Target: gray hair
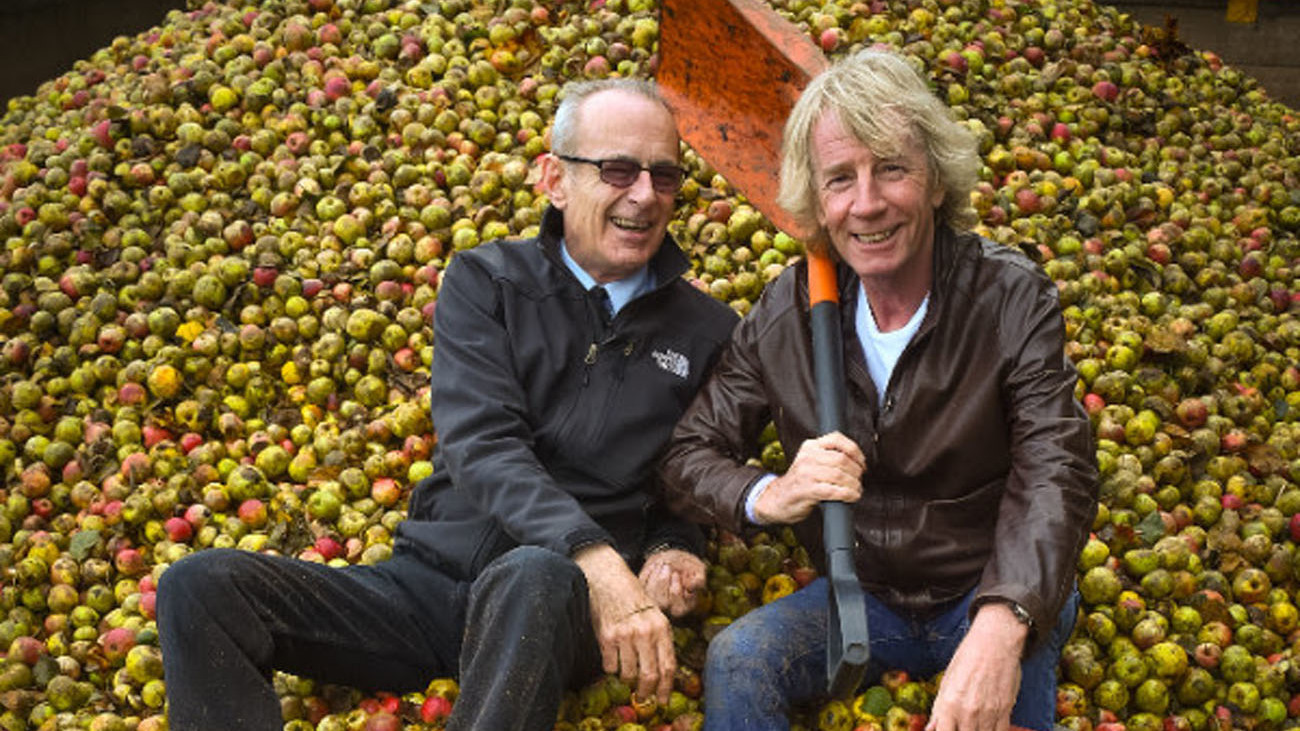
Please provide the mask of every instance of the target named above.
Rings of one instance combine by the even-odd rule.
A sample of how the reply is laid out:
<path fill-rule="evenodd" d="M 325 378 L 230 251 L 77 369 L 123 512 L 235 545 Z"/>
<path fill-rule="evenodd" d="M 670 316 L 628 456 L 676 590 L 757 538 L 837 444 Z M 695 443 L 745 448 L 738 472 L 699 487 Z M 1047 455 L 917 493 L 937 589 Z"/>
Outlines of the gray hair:
<path fill-rule="evenodd" d="M 586 99 L 600 92 L 618 90 L 638 95 L 659 104 L 671 114 L 671 110 L 652 81 L 641 79 L 616 77 L 603 79 L 568 83 L 562 89 L 562 97 L 551 128 L 551 150 L 554 154 L 577 155 L 578 113 Z"/>
<path fill-rule="evenodd" d="M 901 56 L 893 52 L 867 49 L 840 60 L 811 81 L 792 110 L 784 130 L 778 202 L 807 231 L 820 230 L 817 221 L 819 206 L 810 133 L 825 113 L 834 112 L 846 130 L 878 157 L 894 157 L 915 140 L 923 145 L 931 178 L 945 193 L 936 214 L 937 220 L 958 228 L 968 228 L 978 220 L 970 204 L 970 194 L 978 180 L 979 160 L 976 140 L 964 126 L 954 121 L 947 106 L 931 91 L 923 77 Z M 811 241 L 816 247 L 824 242 Z"/>

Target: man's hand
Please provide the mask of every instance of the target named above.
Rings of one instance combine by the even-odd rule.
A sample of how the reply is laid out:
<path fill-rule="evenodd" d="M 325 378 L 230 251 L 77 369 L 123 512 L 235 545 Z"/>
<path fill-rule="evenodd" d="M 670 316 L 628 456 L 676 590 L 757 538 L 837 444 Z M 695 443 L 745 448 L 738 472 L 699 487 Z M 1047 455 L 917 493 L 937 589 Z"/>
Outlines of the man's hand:
<path fill-rule="evenodd" d="M 1006 731 L 1020 686 L 1020 663 L 1029 629 L 1020 622 L 1005 604 L 990 601 L 979 609 L 966 636 L 958 647 L 943 676 L 926 731 Z"/>
<path fill-rule="evenodd" d="M 706 567 L 702 560 L 689 552 L 677 549 L 668 549 L 653 553 L 646 559 L 639 576 L 640 581 L 649 597 L 659 608 L 675 617 L 683 616 L 694 609 L 701 591 L 706 583 Z"/>
<path fill-rule="evenodd" d="M 600 646 L 604 671 L 617 674 L 629 684 L 636 683 L 636 695 L 645 700 L 653 696 L 663 705 L 668 702 L 676 666 L 676 661 L 669 622 L 618 553 L 606 543 L 582 549 L 573 558 L 586 576 L 594 631 Z"/>
<path fill-rule="evenodd" d="M 857 444 L 838 431 L 803 442 L 786 473 L 772 481 L 762 493 L 754 506 L 755 517 L 763 524 L 793 524 L 805 519 L 820 502 L 829 500 L 855 503 L 861 495 L 861 478 L 866 469 L 865 457 Z"/>

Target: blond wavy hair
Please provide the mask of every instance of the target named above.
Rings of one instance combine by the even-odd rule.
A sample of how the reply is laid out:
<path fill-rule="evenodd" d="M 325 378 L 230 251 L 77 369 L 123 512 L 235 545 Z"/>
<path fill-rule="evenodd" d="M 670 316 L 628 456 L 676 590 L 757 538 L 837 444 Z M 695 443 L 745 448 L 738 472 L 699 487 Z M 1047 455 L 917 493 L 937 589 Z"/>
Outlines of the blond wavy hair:
<path fill-rule="evenodd" d="M 920 143 L 925 149 L 930 180 L 944 191 L 943 199 L 936 211 L 938 221 L 957 228 L 969 228 L 978 220 L 970 204 L 970 194 L 978 180 L 979 159 L 976 139 L 966 128 L 954 120 L 947 106 L 931 91 L 924 78 L 901 55 L 888 51 L 867 49 L 840 60 L 813 79 L 796 102 L 784 128 L 778 202 L 803 228 L 803 233 L 816 232 L 808 244 L 815 247 L 826 247 L 825 232 L 818 223 L 819 204 L 811 131 L 826 113 L 836 114 L 844 128 L 878 157 L 897 157 L 907 145 Z"/>

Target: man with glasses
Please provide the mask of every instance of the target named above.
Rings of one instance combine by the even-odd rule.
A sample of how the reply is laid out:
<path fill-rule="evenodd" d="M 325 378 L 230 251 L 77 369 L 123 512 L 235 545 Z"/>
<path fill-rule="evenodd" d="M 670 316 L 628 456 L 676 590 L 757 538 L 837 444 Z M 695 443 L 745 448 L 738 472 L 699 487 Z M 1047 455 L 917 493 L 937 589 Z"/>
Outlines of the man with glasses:
<path fill-rule="evenodd" d="M 228 550 L 201 551 L 170 567 L 161 580 L 158 613 L 169 697 L 171 729 L 280 729 L 283 721 L 269 675 L 273 669 L 369 690 L 416 691 L 438 676 L 458 675 L 461 690 L 447 729 L 552 729 L 563 692 L 605 670 L 629 680 L 639 699 L 667 701 L 676 667 L 668 615 L 692 610 L 705 576 L 700 529 L 667 513 L 652 488 L 654 461 L 736 322 L 736 314 L 683 281 L 689 262 L 666 232 L 683 173 L 673 117 L 650 83 L 610 79 L 567 87 L 552 128 L 552 154 L 541 161 L 541 183 L 552 201 L 535 240 L 490 243 L 456 255 L 441 282 L 434 326 L 432 417 L 439 438 L 432 477 L 416 485 L 390 561 L 338 570 L 303 561 Z"/>

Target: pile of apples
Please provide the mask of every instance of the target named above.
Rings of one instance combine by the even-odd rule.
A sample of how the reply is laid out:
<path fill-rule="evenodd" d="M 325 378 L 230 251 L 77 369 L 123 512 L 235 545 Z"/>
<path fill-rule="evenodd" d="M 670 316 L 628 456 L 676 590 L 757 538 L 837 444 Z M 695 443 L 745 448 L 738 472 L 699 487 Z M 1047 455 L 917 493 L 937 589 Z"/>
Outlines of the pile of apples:
<path fill-rule="evenodd" d="M 495 238 L 533 234 L 547 199 L 533 186 L 561 85 L 574 78 L 653 75 L 658 59 L 658 6 L 651 1 L 231 0 L 193 5 L 134 37 L 122 37 L 7 107 L 0 120 L 0 594 L 0 729 L 165 729 L 164 689 L 153 609 L 158 578 L 172 561 L 215 545 L 278 553 L 338 566 L 386 559 L 412 483 L 430 472 L 431 325 L 440 273 L 456 252 Z M 1159 731 L 1291 728 L 1300 714 L 1299 512 L 1300 315 L 1300 118 L 1226 63 L 1100 4 L 1054 0 L 772 0 L 832 57 L 876 43 L 904 52 L 978 138 L 984 167 L 972 201 L 984 236 L 1027 251 L 1058 284 L 1081 401 L 1093 420 L 1103 500 L 1078 567 L 1084 608 L 1061 663 L 1058 722 L 1074 731 Z M 674 628 L 681 671 L 667 707 L 635 703 L 618 679 L 604 678 L 566 701 L 557 729 L 693 729 L 703 720 L 700 670 L 709 639 L 729 621 L 812 580 L 811 561 L 787 530 L 737 536 L 716 532 L 710 544 L 709 594 L 700 611 Z M 699 155 L 684 149 L 687 178 L 670 229 L 693 263 L 692 283 L 743 313 L 803 247 L 773 225 Z M 456 700 L 455 681 L 436 678 L 422 694 L 377 697 L 281 674 L 276 677 L 287 729 L 438 728 Z M 913 730 L 924 723 L 938 680 L 892 672 L 854 698 L 799 711 L 798 728 Z M 785 455 L 768 433 L 757 459 L 780 471 Z"/>

